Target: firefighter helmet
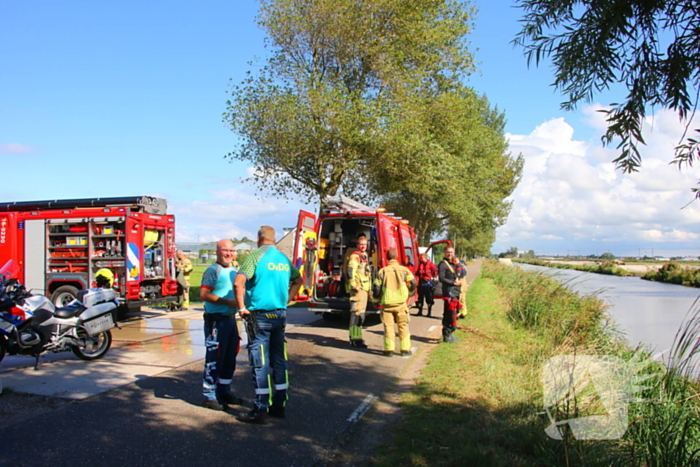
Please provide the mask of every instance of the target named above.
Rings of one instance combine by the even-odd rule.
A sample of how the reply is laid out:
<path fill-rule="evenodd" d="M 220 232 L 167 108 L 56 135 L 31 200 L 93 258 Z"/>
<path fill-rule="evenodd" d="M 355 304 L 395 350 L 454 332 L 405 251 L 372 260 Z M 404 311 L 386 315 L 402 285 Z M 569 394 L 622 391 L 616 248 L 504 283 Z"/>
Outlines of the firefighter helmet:
<path fill-rule="evenodd" d="M 114 275 L 110 269 L 106 268 L 102 268 L 96 272 L 95 276 L 95 280 L 98 287 L 103 288 L 111 288 L 113 284 L 114 279 Z"/>

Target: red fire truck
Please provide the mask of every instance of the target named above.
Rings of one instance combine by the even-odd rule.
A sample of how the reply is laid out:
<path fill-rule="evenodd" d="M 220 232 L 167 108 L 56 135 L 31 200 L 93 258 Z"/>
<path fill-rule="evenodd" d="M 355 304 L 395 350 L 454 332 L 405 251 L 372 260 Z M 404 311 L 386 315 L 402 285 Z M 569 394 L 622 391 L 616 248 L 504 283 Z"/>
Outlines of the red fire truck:
<path fill-rule="evenodd" d="M 415 273 L 418 263 L 419 249 L 415 232 L 409 225 L 408 221 L 385 212 L 383 208 L 374 209 L 363 205 L 343 196 L 338 196 L 329 199 L 324 203 L 327 209 L 320 217 L 305 211 L 300 211 L 293 254 L 295 266 L 301 271 L 304 282 L 297 299 L 307 301 L 310 307 L 327 319 L 334 315 L 348 313 L 350 308 L 349 295 L 345 289 L 344 269 L 355 239 L 363 234 L 368 240 L 368 255 L 370 259 L 370 268 L 373 280 L 381 268 L 387 265 L 386 253 L 390 249 L 396 249 L 398 254 L 397 260 Z M 426 252 L 429 256 L 431 249 L 440 244 L 444 246 L 452 243 L 448 239 L 431 243 Z M 367 313 L 377 313 L 379 307 L 375 304 L 368 305 Z M 416 302 L 417 293 L 409 299 L 409 306 Z"/>
<path fill-rule="evenodd" d="M 167 214 L 167 200 L 146 196 L 132 197 L 81 199 L 0 203 L 0 266 L 12 258 L 20 267 L 19 279 L 29 290 L 46 295 L 58 306 L 63 306 L 77 296 L 78 291 L 95 286 L 95 273 L 105 267 L 114 274 L 113 286 L 121 301 L 120 315 L 144 305 L 174 301 L 177 293 L 177 283 L 175 279 L 175 220 L 173 215 Z"/>

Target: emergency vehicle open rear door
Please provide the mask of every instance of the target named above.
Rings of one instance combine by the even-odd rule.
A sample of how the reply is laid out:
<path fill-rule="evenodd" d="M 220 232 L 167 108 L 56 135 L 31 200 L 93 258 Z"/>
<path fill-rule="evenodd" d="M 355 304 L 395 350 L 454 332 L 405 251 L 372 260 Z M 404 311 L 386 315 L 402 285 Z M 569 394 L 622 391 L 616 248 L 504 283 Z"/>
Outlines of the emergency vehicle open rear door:
<path fill-rule="evenodd" d="M 294 265 L 301 273 L 303 282 L 295 300 L 298 301 L 307 301 L 313 293 L 314 279 L 316 266 L 318 259 L 318 243 L 316 227 L 316 215 L 302 210 L 299 214 L 293 253 L 294 261 Z"/>

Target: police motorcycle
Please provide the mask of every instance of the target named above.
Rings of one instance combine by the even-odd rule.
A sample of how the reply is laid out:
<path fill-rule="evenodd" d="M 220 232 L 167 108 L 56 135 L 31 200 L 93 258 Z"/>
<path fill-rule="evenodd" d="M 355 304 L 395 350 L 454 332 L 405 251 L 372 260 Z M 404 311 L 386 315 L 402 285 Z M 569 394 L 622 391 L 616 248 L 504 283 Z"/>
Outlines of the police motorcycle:
<path fill-rule="evenodd" d="M 78 298 L 66 306 L 58 308 L 45 296 L 31 293 L 16 279 L 12 278 L 19 270 L 11 259 L 0 270 L 0 362 L 6 354 L 35 356 L 35 370 L 38 369 L 39 355 L 45 352 L 55 352 L 71 351 L 79 358 L 85 360 L 93 360 L 101 358 L 108 352 L 112 342 L 111 328 L 115 327 L 115 315 L 118 304 L 116 293 L 110 288 L 96 288 L 78 292 Z M 99 276 L 95 279 L 99 285 L 111 286 L 107 277 Z M 24 312 L 24 317 L 10 313 L 15 306 Z"/>

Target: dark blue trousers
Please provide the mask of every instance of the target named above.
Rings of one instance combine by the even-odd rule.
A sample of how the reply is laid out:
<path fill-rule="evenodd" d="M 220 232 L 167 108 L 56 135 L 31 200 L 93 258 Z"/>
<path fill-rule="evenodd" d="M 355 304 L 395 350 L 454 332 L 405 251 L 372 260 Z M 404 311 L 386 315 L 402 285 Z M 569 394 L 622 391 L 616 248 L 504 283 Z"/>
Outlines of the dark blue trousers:
<path fill-rule="evenodd" d="M 230 386 L 236 365 L 236 358 L 240 349 L 240 338 L 236 320 L 228 317 L 204 313 L 204 330 L 206 351 L 203 381 L 203 392 L 205 399 L 214 400 L 219 393 L 230 393 Z"/>
<path fill-rule="evenodd" d="M 286 310 L 277 310 L 273 311 L 255 311 L 257 324 L 255 331 L 255 335 L 250 341 L 248 345 L 249 362 L 251 364 L 255 389 L 255 408 L 264 409 L 273 405 L 277 407 L 284 407 L 288 398 L 288 388 L 289 380 L 285 337 L 286 319 Z"/>

